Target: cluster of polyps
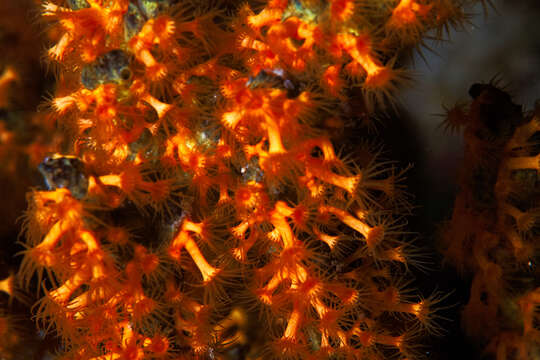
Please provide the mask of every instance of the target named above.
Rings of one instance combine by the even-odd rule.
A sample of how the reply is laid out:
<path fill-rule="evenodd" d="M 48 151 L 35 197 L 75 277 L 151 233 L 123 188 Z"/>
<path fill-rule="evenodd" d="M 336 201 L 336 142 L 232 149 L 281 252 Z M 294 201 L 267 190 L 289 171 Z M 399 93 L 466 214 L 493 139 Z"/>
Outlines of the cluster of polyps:
<path fill-rule="evenodd" d="M 538 107 L 533 114 L 522 114 L 521 106 L 514 104 L 508 94 L 491 84 L 475 84 L 469 91 L 474 100 L 467 106 L 461 105 L 450 111 L 447 121 L 448 127 L 454 129 L 464 128 L 465 154 L 459 182 L 460 190 L 456 198 L 453 214 L 444 234 L 447 258 L 464 271 L 473 274 L 470 298 L 463 312 L 462 321 L 468 334 L 480 340 L 481 344 L 500 359 L 505 359 L 512 354 L 521 359 L 529 358 L 539 350 L 538 310 L 540 303 L 536 261 L 539 248 L 539 201 L 538 175 L 540 168 L 540 156 L 536 139 L 540 130 Z"/>
<path fill-rule="evenodd" d="M 172 6 L 168 0 L 69 0 L 66 8 L 54 2 L 43 3 L 43 15 L 60 29 L 57 42 L 47 53 L 60 68 L 57 93 L 51 102 L 52 110 L 69 130 L 63 151 L 71 154 L 48 157 L 40 167 L 49 189 L 31 192 L 26 224 L 28 241 L 21 272 L 29 282 L 33 273 L 48 274 L 44 296 L 37 307 L 38 319 L 57 330 L 67 356 L 79 359 L 124 359 L 227 356 L 240 347 L 251 357 L 298 358 L 379 358 L 387 356 L 413 357 L 417 336 L 424 330 L 438 332 L 433 306 L 441 297 L 412 301 L 403 274 L 415 255 L 403 238 L 404 230 L 400 217 L 407 206 L 399 181 L 402 174 L 374 157 L 362 165 L 338 157 L 323 125 L 339 122 L 344 115 L 335 110 L 352 86 L 361 86 L 368 106 L 386 99 L 402 76 L 402 70 L 393 68 L 395 55 L 407 46 L 419 44 L 425 31 L 461 22 L 464 2 L 435 1 L 273 1 L 255 10 L 245 5 L 230 15 L 229 8 L 184 2 Z M 153 217 L 164 223 L 173 218 L 168 234 L 160 238 L 148 229 L 138 238 L 135 223 Z M 262 316 L 260 335 L 253 337 L 246 322 Z"/>

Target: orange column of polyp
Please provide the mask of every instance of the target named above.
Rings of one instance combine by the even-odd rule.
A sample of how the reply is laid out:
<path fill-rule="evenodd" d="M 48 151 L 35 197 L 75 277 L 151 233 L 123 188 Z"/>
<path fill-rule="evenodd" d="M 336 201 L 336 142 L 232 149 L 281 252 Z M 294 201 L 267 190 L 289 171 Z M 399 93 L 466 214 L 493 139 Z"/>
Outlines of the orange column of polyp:
<path fill-rule="evenodd" d="M 347 176 L 339 175 L 327 169 L 322 163 L 319 159 L 310 158 L 307 162 L 310 172 L 316 177 L 325 182 L 336 186 L 345 190 L 350 193 L 354 193 L 358 183 L 359 176 Z"/>
<path fill-rule="evenodd" d="M 219 185 L 219 197 L 218 204 L 223 204 L 228 202 L 232 200 L 231 199 L 230 196 L 228 192 L 229 188 L 228 180 L 226 175 L 222 175 L 221 177 L 220 175 L 220 180 L 218 181 Z"/>
<path fill-rule="evenodd" d="M 377 64 L 376 60 L 374 60 L 370 54 L 371 46 L 367 43 L 368 41 L 367 39 L 365 40 L 366 44 L 360 44 L 358 38 L 351 34 L 340 34 L 339 41 L 342 47 L 355 61 L 359 63 L 367 74 L 368 77 L 375 75 L 384 68 Z"/>
<path fill-rule="evenodd" d="M 103 262 L 103 254 L 101 251 L 100 245 L 98 241 L 93 234 L 89 231 L 84 230 L 84 231 L 79 232 L 80 239 L 83 241 L 87 248 L 87 253 L 90 258 L 92 262 L 91 269 L 91 276 L 93 280 L 104 279 L 108 275 L 106 271 L 105 266 Z"/>
<path fill-rule="evenodd" d="M 173 106 L 169 104 L 165 103 L 162 102 L 157 99 L 149 94 L 146 94 L 142 99 L 152 106 L 156 111 L 159 119 L 162 119 L 165 115 Z"/>
<path fill-rule="evenodd" d="M 399 302 L 399 303 L 391 305 L 390 309 L 395 312 L 406 313 L 411 314 L 415 316 L 419 316 L 425 309 L 424 302 L 414 303 L 403 303 Z"/>
<path fill-rule="evenodd" d="M 239 246 L 239 247 L 233 249 L 232 251 L 233 255 L 238 259 L 236 260 L 245 261 L 247 254 L 255 242 L 258 238 L 259 234 L 254 229 L 252 230 L 251 230 L 248 238 L 244 240 L 244 235 L 242 235 L 242 242 Z M 247 221 L 246 224 L 248 224 Z"/>
<path fill-rule="evenodd" d="M 357 231 L 361 234 L 366 238 L 368 238 L 369 232 L 372 228 L 368 225 L 357 218 L 351 215 L 347 212 L 341 209 L 329 206 L 324 206 L 320 209 L 325 212 L 329 212 L 337 217 L 338 219 L 351 228 Z"/>
<path fill-rule="evenodd" d="M 507 158 L 505 161 L 505 165 L 508 169 L 512 170 L 529 169 L 540 169 L 540 153 L 539 155 L 528 157 L 521 157 Z"/>
<path fill-rule="evenodd" d="M 123 190 L 123 183 L 121 175 L 113 174 L 109 175 L 104 175 L 99 177 L 99 181 L 104 185 L 109 186 L 113 186 Z"/>
<path fill-rule="evenodd" d="M 275 206 L 275 209 L 271 213 L 270 220 L 272 224 L 277 230 L 279 233 L 283 244 L 284 250 L 293 247 L 294 243 L 294 236 L 292 230 L 285 217 L 291 210 L 284 202 L 278 201 Z"/>
<path fill-rule="evenodd" d="M 316 228 L 312 228 L 314 233 L 318 239 L 324 242 L 329 246 L 331 250 L 333 250 L 339 240 L 339 236 L 337 235 L 331 235 L 324 233 Z"/>
<path fill-rule="evenodd" d="M 49 296 L 56 302 L 60 304 L 66 303 L 74 292 L 81 286 L 89 279 L 90 275 L 87 270 L 87 267 L 83 266 L 83 267 L 74 273 L 69 279 L 65 281 L 63 285 L 54 290 L 49 293 Z"/>
<path fill-rule="evenodd" d="M 282 142 L 281 137 L 279 126 L 276 121 L 272 116 L 267 113 L 265 117 L 266 127 L 269 145 L 268 154 L 281 154 L 286 152 Z"/>
<path fill-rule="evenodd" d="M 324 161 L 330 162 L 336 160 L 335 152 L 332 144 L 328 139 L 324 138 L 317 138 L 310 141 L 308 146 L 313 147 L 319 147 L 323 153 L 323 157 Z M 311 150 L 313 149 L 308 149 Z"/>
<path fill-rule="evenodd" d="M 69 216 L 66 216 L 54 224 L 46 235 L 42 242 L 37 245 L 35 249 L 42 251 L 51 251 L 60 239 L 67 231 L 71 229 L 73 225 L 72 221 L 73 217 Z"/>
<path fill-rule="evenodd" d="M 287 323 L 287 327 L 285 330 L 283 337 L 285 339 L 296 340 L 297 334 L 301 324 L 301 318 L 303 312 L 298 301 L 296 301 L 294 305 L 293 310 L 289 318 Z"/>
<path fill-rule="evenodd" d="M 400 350 L 402 350 L 403 346 L 403 336 L 392 336 L 388 335 L 376 334 L 375 337 L 375 342 L 382 345 L 393 346 Z"/>
<path fill-rule="evenodd" d="M 334 337 L 333 340 L 340 339 L 339 346 L 340 347 L 346 346 L 347 342 L 347 338 L 343 332 L 339 330 L 339 325 L 338 321 L 339 315 L 339 311 L 330 309 L 325 305 L 322 302 L 318 297 L 313 304 L 312 303 L 321 321 L 319 325 L 319 330 L 321 333 L 321 337 L 320 348 L 323 349 L 327 348 L 331 348 L 331 344 L 330 337 Z"/>
<path fill-rule="evenodd" d="M 182 229 L 172 242 L 171 247 L 172 248 L 180 250 L 184 247 L 197 266 L 202 276 L 205 283 L 212 280 L 219 272 L 219 270 L 211 266 L 206 260 L 194 239 L 189 235 L 189 231 L 193 231 L 201 234 L 200 224 L 196 224 L 188 221 L 186 221 L 182 227 Z"/>
<path fill-rule="evenodd" d="M 264 286 L 259 294 L 260 300 L 267 304 L 273 303 L 271 298 L 272 294 L 285 278 L 286 280 L 289 276 L 289 273 L 287 269 L 280 269 L 280 271 L 276 272 L 268 282 L 266 286 Z"/>
<path fill-rule="evenodd" d="M 331 347 L 329 338 L 330 334 L 327 327 L 319 327 L 319 331 L 321 332 L 321 335 L 320 348 L 323 349 Z M 324 319 L 325 316 L 328 312 L 328 310 L 324 304 L 318 299 L 317 299 L 313 305 L 320 319 Z"/>

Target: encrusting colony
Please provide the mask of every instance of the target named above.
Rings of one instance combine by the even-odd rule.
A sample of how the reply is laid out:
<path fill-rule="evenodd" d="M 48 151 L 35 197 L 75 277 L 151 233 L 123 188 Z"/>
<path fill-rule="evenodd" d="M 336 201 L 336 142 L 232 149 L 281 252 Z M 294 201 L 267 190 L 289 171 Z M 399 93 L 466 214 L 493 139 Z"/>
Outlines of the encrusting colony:
<path fill-rule="evenodd" d="M 413 297 L 405 279 L 407 267 L 418 262 L 417 251 L 406 242 L 403 216 L 410 209 L 400 181 L 404 173 L 373 155 L 353 161 L 338 156 L 327 131 L 345 122 L 344 107 L 353 88 L 360 89 L 366 118 L 391 101 L 393 89 L 408 77 L 396 64 L 398 55 L 420 46 L 427 31 L 440 39 L 451 26 L 460 26 L 467 18 L 463 9 L 474 1 L 434 0 L 291 1 L 273 0 L 261 5 L 247 4 L 234 8 L 225 3 L 207 4 L 196 1 L 140 0 L 71 0 L 44 2 L 41 10 L 55 42 L 46 55 L 57 69 L 57 87 L 49 110 L 66 135 L 39 167 L 48 189 L 31 191 L 25 222 L 26 247 L 20 274 L 27 286 L 37 282 L 45 294 L 35 307 L 38 322 L 62 338 L 61 357 L 79 359 L 208 358 L 260 358 L 293 359 L 356 358 L 360 359 L 415 358 L 422 333 L 440 333 L 436 304 L 445 296 L 436 294 L 425 299 Z M 160 227 L 161 235 L 147 230 Z"/>

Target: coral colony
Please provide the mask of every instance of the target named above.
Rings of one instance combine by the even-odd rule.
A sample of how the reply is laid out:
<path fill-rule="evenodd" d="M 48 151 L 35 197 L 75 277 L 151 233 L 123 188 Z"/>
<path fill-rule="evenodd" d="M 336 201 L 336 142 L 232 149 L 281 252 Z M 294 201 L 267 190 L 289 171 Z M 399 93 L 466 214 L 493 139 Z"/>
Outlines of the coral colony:
<path fill-rule="evenodd" d="M 52 45 L 45 51 L 48 65 L 55 76 L 54 92 L 31 119 L 36 136 L 25 140 L 0 121 L 2 171 L 16 171 L 15 154 L 23 154 L 42 176 L 44 184 L 29 191 L 20 241 L 23 245 L 18 273 L 0 283 L 1 290 L 20 300 L 26 296 L 37 300 L 31 308 L 41 336 L 56 340 L 51 358 L 92 360 L 185 359 L 415 359 L 427 356 L 423 348 L 425 337 L 444 335 L 445 292 L 422 297 L 412 284 L 409 268 L 426 266 L 423 254 L 412 244 L 405 217 L 413 210 L 403 182 L 407 170 L 380 156 L 373 118 L 393 107 L 395 90 L 411 79 L 400 59 L 423 48 L 425 39 L 444 39 L 450 30 L 468 23 L 470 6 L 488 1 L 458 0 L 281 0 L 242 2 L 182 0 L 43 0 L 39 12 Z M 526 114 L 492 83 L 471 87 L 472 102 L 448 110 L 446 127 L 464 130 L 466 154 L 453 214 L 441 233 L 446 260 L 474 275 L 469 301 L 462 314 L 467 333 L 498 359 L 532 359 L 538 357 L 540 288 L 529 275 L 538 250 L 539 114 Z M 0 351 L 3 358 L 17 359 L 30 335 L 19 335 L 16 318 L 2 313 Z M 375 141 L 355 145 L 352 154 L 345 152 L 343 128 L 351 120 Z M 20 78 L 15 66 L 5 66 L 0 78 L 0 106 L 9 110 L 9 86 Z"/>

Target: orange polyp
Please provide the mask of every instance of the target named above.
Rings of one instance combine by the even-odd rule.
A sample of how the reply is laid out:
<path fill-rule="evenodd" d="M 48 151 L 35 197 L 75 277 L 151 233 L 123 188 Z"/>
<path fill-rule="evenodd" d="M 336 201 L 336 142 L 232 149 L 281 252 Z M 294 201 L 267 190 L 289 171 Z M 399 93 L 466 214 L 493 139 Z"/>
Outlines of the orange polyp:
<path fill-rule="evenodd" d="M 72 39 L 69 33 L 65 33 L 61 38 L 53 47 L 48 50 L 48 53 L 50 57 L 56 60 L 62 60 L 68 46 Z"/>
<path fill-rule="evenodd" d="M 305 67 L 306 61 L 313 57 L 313 45 L 315 41 L 320 40 L 321 36 L 320 32 L 317 27 L 308 24 L 296 17 L 290 17 L 284 22 L 275 24 L 271 26 L 267 33 L 267 41 L 270 45 L 270 47 L 279 57 L 283 61 L 291 66 L 298 71 L 302 71 Z"/>
<path fill-rule="evenodd" d="M 93 253 L 100 249 L 100 247 L 97 241 L 97 240 L 92 233 L 86 230 L 84 230 L 79 232 L 80 239 L 81 239 L 86 246 L 87 247 L 87 251 L 89 255 L 95 256 Z"/>
<path fill-rule="evenodd" d="M 399 289 L 393 286 L 390 286 L 383 291 L 382 291 L 377 294 L 378 298 L 386 305 L 384 306 L 388 306 L 393 309 L 397 309 L 395 308 L 403 304 L 400 301 L 401 297 Z M 409 304 L 404 304 L 407 305 Z M 395 310 L 398 311 L 400 310 Z"/>
<path fill-rule="evenodd" d="M 338 41 L 342 47 L 353 59 L 355 61 L 360 64 L 366 73 L 368 78 L 373 78 L 379 76 L 386 68 L 380 65 L 379 65 L 377 61 L 370 55 L 371 49 L 369 38 L 365 36 L 356 36 L 349 34 L 339 34 Z"/>
<path fill-rule="evenodd" d="M 207 283 L 213 279 L 220 271 L 220 270 L 211 266 L 206 260 L 195 241 L 188 233 L 188 231 L 194 231 L 183 228 L 175 238 L 169 248 L 169 253 L 176 258 L 176 253 L 181 251 L 181 249 L 185 248 L 197 266 L 203 278 L 203 282 Z M 194 229 L 197 231 L 202 231 L 200 227 L 188 221 L 186 222 L 188 229 Z"/>
<path fill-rule="evenodd" d="M 286 152 L 281 139 L 280 129 L 277 123 L 271 116 L 266 116 L 266 127 L 268 135 L 269 148 L 268 153 L 271 154 L 282 154 Z"/>
<path fill-rule="evenodd" d="M 285 278 L 286 280 L 288 276 L 288 270 L 284 269 L 276 273 L 275 273 L 265 286 L 260 290 L 258 295 L 261 300 L 267 304 L 272 304 L 272 294 Z"/>
<path fill-rule="evenodd" d="M 295 242 L 295 236 L 294 236 L 291 228 L 286 219 L 286 216 L 290 216 L 292 213 L 292 209 L 286 205 L 283 201 L 277 201 L 274 209 L 271 213 L 270 220 L 272 224 L 279 233 L 284 249 L 288 249 L 293 247 Z"/>
<path fill-rule="evenodd" d="M 230 229 L 231 233 L 236 237 L 242 239 L 245 237 L 245 232 L 248 230 L 249 226 L 249 222 L 245 220 L 238 225 Z"/>
<path fill-rule="evenodd" d="M 365 237 L 365 240 L 368 246 L 368 248 L 372 249 L 377 245 L 384 239 L 385 233 L 384 227 L 380 226 L 375 226 L 370 229 Z"/>
<path fill-rule="evenodd" d="M 154 182 L 143 181 L 140 185 L 140 189 L 146 191 L 150 198 L 152 203 L 156 205 L 163 204 L 167 199 L 171 193 L 171 180 L 159 180 Z"/>
<path fill-rule="evenodd" d="M 244 240 L 239 247 L 232 249 L 232 253 L 235 258 L 240 261 L 245 261 L 247 257 L 248 252 L 258 239 L 258 234 L 254 231 L 252 231 L 247 239 L 244 239 Z"/>
<path fill-rule="evenodd" d="M 351 228 L 357 231 L 361 234 L 367 239 L 370 238 L 370 232 L 373 228 L 368 225 L 350 214 L 344 210 L 330 206 L 326 205 L 319 208 L 323 211 L 328 212 L 336 216 L 338 219 Z"/>
<path fill-rule="evenodd" d="M 204 227 L 204 223 L 195 223 L 191 221 L 187 220 L 185 220 L 182 226 L 182 229 L 185 231 L 189 231 L 194 232 L 200 235 L 203 235 Z"/>
<path fill-rule="evenodd" d="M 321 320 L 321 323 L 326 323 L 328 322 L 323 320 L 330 320 L 331 316 L 327 317 L 326 316 L 330 313 L 331 313 L 330 309 L 322 303 L 320 299 L 316 299 L 312 304 L 318 315 Z M 338 317 L 334 317 L 335 320 Z"/>
<path fill-rule="evenodd" d="M 198 153 L 195 142 L 189 129 L 182 127 L 178 127 L 176 135 L 168 139 L 166 148 L 165 157 L 171 160 L 178 157 L 183 167 L 198 174 L 202 172 L 204 174 L 204 168 L 208 158 L 202 154 Z"/>
<path fill-rule="evenodd" d="M 361 55 L 357 60 L 367 73 L 367 79 L 374 78 L 381 75 L 380 74 L 386 69 L 383 67 L 378 65 L 370 55 Z"/>
<path fill-rule="evenodd" d="M 359 178 L 358 176 L 347 176 L 339 175 L 327 169 L 322 165 L 320 160 L 311 158 L 307 162 L 313 175 L 318 178 L 325 182 L 336 186 L 345 190 L 350 193 L 354 193 L 356 189 L 358 184 Z"/>
<path fill-rule="evenodd" d="M 306 169 L 306 175 L 299 178 L 299 179 L 304 186 L 308 189 L 311 197 L 316 198 L 323 194 L 324 189 L 324 185 L 320 184 L 314 176 L 310 173 L 309 169 Z"/>
<path fill-rule="evenodd" d="M 323 157 L 324 161 L 331 162 L 337 160 L 337 158 L 334 151 L 334 148 L 330 140 L 326 138 L 317 138 L 311 140 L 307 142 L 308 152 L 312 152 L 310 151 L 315 147 L 319 147 L 323 153 Z"/>
<path fill-rule="evenodd" d="M 221 119 L 225 127 L 232 129 L 234 129 L 242 118 L 244 117 L 244 112 L 242 111 L 235 111 L 237 110 L 233 111 L 227 112 L 222 115 Z"/>
<path fill-rule="evenodd" d="M 91 269 L 92 277 L 91 275 L 92 280 L 97 281 L 105 279 L 106 277 L 110 275 L 111 274 L 108 274 L 102 262 L 102 255 L 98 255 L 96 261 L 97 259 L 98 263 L 92 266 Z M 92 256 L 96 256 L 94 253 Z"/>
<path fill-rule="evenodd" d="M 97 300 L 103 298 L 98 295 L 103 295 L 100 293 L 87 291 L 71 300 L 66 306 L 67 309 L 71 311 L 78 311 L 77 318 L 81 318 L 85 317 L 84 310 L 86 308 Z"/>
<path fill-rule="evenodd" d="M 317 237 L 320 240 L 324 242 L 328 245 L 331 250 L 333 250 L 337 244 L 339 240 L 339 236 L 335 235 L 334 236 L 326 234 L 316 229 L 313 229 L 314 233 Z"/>
<path fill-rule="evenodd" d="M 110 174 L 112 175 L 104 175 L 99 177 L 99 181 L 104 185 L 109 186 L 113 186 L 118 188 L 123 189 L 123 182 L 122 175 L 114 175 Z"/>
<path fill-rule="evenodd" d="M 321 280 L 315 277 L 308 277 L 306 270 L 302 267 L 299 266 L 298 271 L 299 275 L 296 280 L 292 283 L 291 288 L 297 291 L 299 295 L 303 300 L 307 300 L 310 304 L 316 301 L 320 295 L 323 288 L 323 284 Z"/>
<path fill-rule="evenodd" d="M 328 290 L 329 290 L 340 299 L 340 301 L 347 305 L 354 304 L 359 298 L 359 291 L 356 289 L 350 288 L 344 285 L 332 285 L 328 286 Z"/>
<path fill-rule="evenodd" d="M 294 264 L 292 270 L 288 272 L 289 274 L 288 278 L 291 280 L 291 289 L 299 289 L 308 282 L 308 273 L 305 267 L 300 264 Z M 301 256 L 298 255 L 303 255 L 303 248 L 298 247 L 293 249 L 287 250 L 287 248 L 284 252 L 284 258 L 286 258 L 287 253 L 291 253 L 291 257 L 294 261 L 301 260 Z M 310 282 L 314 287 L 310 289 L 316 293 L 321 289 L 319 280 L 313 278 L 314 282 Z"/>
<path fill-rule="evenodd" d="M 55 246 L 64 234 L 71 229 L 74 224 L 69 218 L 63 218 L 54 224 L 45 237 L 34 249 L 40 252 L 47 252 L 52 251 Z"/>
<path fill-rule="evenodd" d="M 236 198 L 240 203 L 245 204 L 246 208 L 254 205 L 253 201 L 254 197 L 252 193 L 252 190 L 246 187 L 237 190 L 236 194 Z"/>
<path fill-rule="evenodd" d="M 403 336 L 393 336 L 380 334 L 376 334 L 375 337 L 374 341 L 379 344 L 391 346 L 395 347 L 400 350 L 402 350 L 403 344 Z"/>
<path fill-rule="evenodd" d="M 81 286 L 88 281 L 90 275 L 86 270 L 83 266 L 83 268 L 77 271 L 67 280 L 59 287 L 48 294 L 55 302 L 59 304 L 63 304 L 67 303 L 72 294 Z"/>
<path fill-rule="evenodd" d="M 284 249 L 292 247 L 294 243 L 294 236 L 291 229 L 289 225 L 283 216 L 275 215 L 271 215 L 271 221 L 277 230 L 280 236 Z"/>
<path fill-rule="evenodd" d="M 410 304 L 410 313 L 416 316 L 422 321 L 426 316 L 426 311 L 428 308 L 423 300 L 421 302 L 414 304 Z"/>
<path fill-rule="evenodd" d="M 512 157 L 504 159 L 504 164 L 509 170 L 532 169 L 536 170 L 540 170 L 540 153 L 539 155 L 527 157 Z"/>
<path fill-rule="evenodd" d="M 290 216 L 294 224 L 300 228 L 305 229 L 307 220 L 308 220 L 309 216 L 309 211 L 307 207 L 301 204 L 295 207 L 293 212 Z"/>
<path fill-rule="evenodd" d="M 158 18 L 154 20 L 153 29 L 154 33 L 159 40 L 157 41 L 160 43 L 168 40 L 175 33 L 176 27 L 175 22 L 171 19 L 167 17 L 163 16 Z"/>
<path fill-rule="evenodd" d="M 127 311 L 131 313 L 135 321 L 139 320 L 153 312 L 156 308 L 156 302 L 152 299 L 146 296 L 138 284 L 136 289 L 132 289 L 130 294 L 130 298 L 127 302 Z"/>
<path fill-rule="evenodd" d="M 302 312 L 298 303 L 295 303 L 293 310 L 287 322 L 287 326 L 283 335 L 283 338 L 286 339 L 294 340 L 297 338 L 297 334 L 301 324 Z"/>
<path fill-rule="evenodd" d="M 275 207 L 276 211 L 280 214 L 288 217 L 292 216 L 294 209 L 292 208 L 283 201 L 277 201 Z"/>
<path fill-rule="evenodd" d="M 342 49 L 346 51 L 353 59 L 357 60 L 364 56 L 368 56 L 371 51 L 371 41 L 368 35 L 364 35 L 356 36 L 352 34 L 346 33 L 342 33 L 337 35 L 336 40 L 338 46 Z"/>
<path fill-rule="evenodd" d="M 144 95 L 141 99 L 145 101 L 155 109 L 158 115 L 158 119 L 162 119 L 173 107 L 174 106 L 160 101 L 154 97 L 149 94 Z"/>
<path fill-rule="evenodd" d="M 58 97 L 54 98 L 52 102 L 52 105 L 55 110 L 61 115 L 65 113 L 70 108 L 77 104 L 76 100 L 73 96 L 69 95 L 71 96 Z"/>

